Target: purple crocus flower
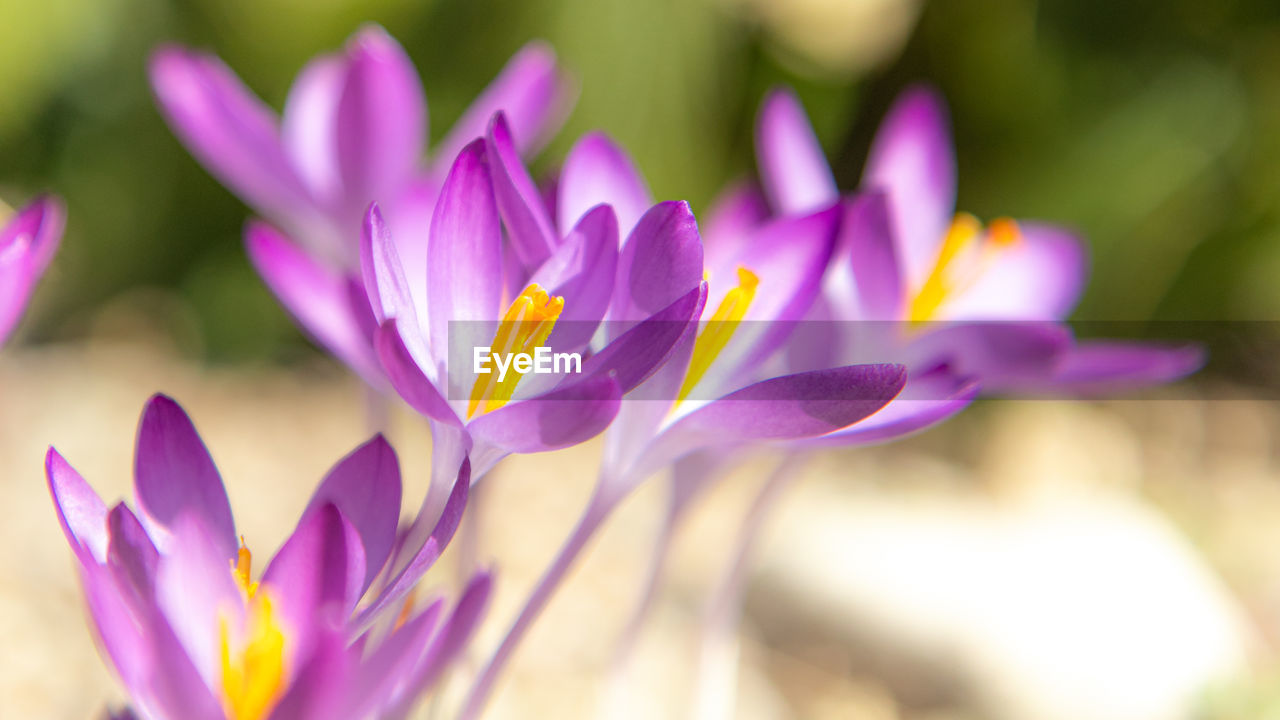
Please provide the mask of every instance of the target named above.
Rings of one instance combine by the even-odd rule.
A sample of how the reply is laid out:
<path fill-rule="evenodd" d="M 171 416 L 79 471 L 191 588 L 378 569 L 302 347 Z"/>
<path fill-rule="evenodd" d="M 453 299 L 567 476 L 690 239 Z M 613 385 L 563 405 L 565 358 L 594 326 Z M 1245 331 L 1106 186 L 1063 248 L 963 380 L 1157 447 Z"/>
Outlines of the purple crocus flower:
<path fill-rule="evenodd" d="M 297 526 L 259 576 L 254 576 L 252 554 L 237 536 L 229 502 L 216 467 L 186 414 L 172 399 L 158 395 L 148 403 L 139 426 L 135 467 L 135 508 L 121 502 L 110 508 L 52 447 L 45 461 L 49 484 L 61 525 L 78 561 L 88 609 L 101 646 L 127 690 L 137 717 L 151 719 L 213 720 L 403 718 L 416 699 L 431 690 L 468 641 L 485 608 L 491 584 L 489 573 L 476 573 L 448 613 L 443 598 L 419 608 L 405 596 L 452 537 L 467 498 L 468 468 L 462 465 L 452 497 L 423 552 L 400 574 L 387 573 L 390 558 L 404 551 L 397 531 L 401 489 L 396 453 L 379 435 L 337 463 L 314 493 Z"/>
<path fill-rule="evenodd" d="M 591 537 L 620 502 L 651 473 L 690 453 L 710 447 L 729 448 L 757 441 L 815 437 L 847 427 L 877 412 L 900 391 L 906 378 L 902 366 L 885 364 L 831 367 L 788 375 L 770 371 L 766 362 L 785 349 L 788 333 L 815 300 L 838 235 L 840 212 L 834 207 L 761 225 L 739 247 L 706 253 L 694 218 L 686 203 L 651 203 L 646 185 L 625 153 L 600 133 L 586 136 L 569 154 L 558 182 L 554 221 L 519 160 L 502 151 L 500 120 L 489 137 L 499 204 L 521 268 L 552 263 L 565 246 L 560 238 L 567 227 L 580 226 L 606 211 L 628 232 L 617 257 L 617 272 L 604 314 L 609 320 L 602 342 L 609 342 L 592 359 L 615 358 L 614 346 L 644 328 L 648 314 L 698 295 L 698 304 L 668 357 L 638 382 L 622 387 L 627 396 L 606 435 L 606 455 L 597 488 L 574 531 L 541 579 L 472 689 L 462 717 L 477 717 L 508 659 Z"/>
<path fill-rule="evenodd" d="M 60 202 L 55 198 L 46 196 L 37 199 L 9 218 L 0 231 L 0 347 L 17 325 L 38 282 L 54 256 L 61 239 L 64 223 L 64 212 Z"/>
<path fill-rule="evenodd" d="M 177 47 L 162 48 L 151 58 L 151 78 L 159 106 L 177 135 L 208 170 L 271 223 L 252 222 L 244 234 L 250 257 L 267 284 L 308 333 L 370 382 L 380 386 L 383 380 L 361 324 L 368 312 L 350 296 L 360 272 L 358 234 L 364 210 L 376 200 L 396 227 L 401 259 L 414 266 L 425 257 L 425 231 L 447 170 L 462 147 L 483 134 L 491 116 L 502 109 L 510 120 L 513 144 L 519 152 L 533 153 L 558 127 L 572 94 L 549 46 L 534 42 L 517 53 L 438 145 L 427 163 L 422 163 L 427 135 L 427 107 L 419 76 L 403 49 L 379 27 L 371 26 L 358 31 L 343 51 L 315 58 L 298 74 L 280 118 L 250 93 L 226 65 L 213 56 Z"/>

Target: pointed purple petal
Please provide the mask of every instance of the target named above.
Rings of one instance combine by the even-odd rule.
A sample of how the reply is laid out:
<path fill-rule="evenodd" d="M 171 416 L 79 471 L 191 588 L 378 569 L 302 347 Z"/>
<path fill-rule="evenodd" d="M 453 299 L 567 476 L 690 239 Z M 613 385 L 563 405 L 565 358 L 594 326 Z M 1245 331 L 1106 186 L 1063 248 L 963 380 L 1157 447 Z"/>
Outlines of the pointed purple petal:
<path fill-rule="evenodd" d="M 147 404 L 139 425 L 135 461 L 135 494 L 146 518 L 169 532 L 182 514 L 189 513 L 198 516 L 225 558 L 234 558 L 238 547 L 230 504 L 216 466 L 188 416 L 173 399 L 157 394 Z"/>
<path fill-rule="evenodd" d="M 619 226 L 624 233 L 629 233 L 639 219 L 652 204 L 651 195 L 645 181 L 626 152 L 601 132 L 587 134 L 573 146 L 565 160 L 559 179 L 557 216 L 562 226 L 566 228 L 577 222 L 592 208 L 603 203 L 611 205 L 616 213 Z"/>
<path fill-rule="evenodd" d="M 981 382 L 985 391 L 993 392 L 1039 382 L 1050 376 L 1071 346 L 1072 338 L 1069 328 L 1053 322 L 972 322 L 968 323 L 943 323 L 927 327 L 905 347 L 908 366 L 915 368 L 930 368 L 946 365 L 959 375 L 972 376 Z"/>
<path fill-rule="evenodd" d="M 320 56 L 310 61 L 298 75 L 289 92 L 281 119 L 281 138 L 289 160 L 313 195 L 327 205 L 332 206 L 343 187 L 338 160 L 337 136 L 338 110 L 348 72 L 348 63 L 341 55 L 331 54 Z"/>
<path fill-rule="evenodd" d="M 539 192 L 518 154 L 504 115 L 500 113 L 492 118 L 485 140 L 489 162 L 492 170 L 493 190 L 502 221 L 506 228 L 514 254 L 527 271 L 531 271 L 546 260 L 557 245 L 559 238 L 544 206 Z"/>
<path fill-rule="evenodd" d="M 682 340 L 697 331 L 696 319 L 701 315 L 706 299 L 706 284 L 703 283 L 664 309 L 631 328 L 601 350 L 584 361 L 581 374 L 583 378 L 610 376 L 616 380 L 622 393 L 628 393 L 642 383 L 667 362 Z"/>
<path fill-rule="evenodd" d="M 347 74 L 337 113 L 337 153 L 347 211 L 359 213 L 371 202 L 385 199 L 397 191 L 410 179 L 423 152 L 427 129 L 426 99 L 416 70 L 402 48 L 381 27 L 369 26 L 358 31 L 346 50 Z"/>
<path fill-rule="evenodd" d="M 334 505 L 359 533 L 365 554 L 366 574 L 360 589 L 363 594 L 388 558 L 395 539 L 401 504 L 401 475 L 396 453 L 380 433 L 353 451 L 332 468 L 315 492 L 303 514 L 304 518 L 328 504 Z"/>
<path fill-rule="evenodd" d="M 359 534 L 334 505 L 327 503 L 304 515 L 298 526 L 272 559 L 263 574 L 260 587 L 268 589 L 277 603 L 282 618 L 288 621 L 290 627 L 301 629 L 301 633 L 289 651 L 295 657 L 308 653 L 306 630 L 328 619 L 345 618 L 355 606 L 366 574 L 363 549 L 360 544 Z"/>
<path fill-rule="evenodd" d="M 380 361 L 392 385 L 403 400 L 418 412 L 429 418 L 452 425 L 460 425 L 460 421 L 445 398 L 424 372 L 409 350 L 399 330 L 399 321 L 392 319 L 383 324 L 375 334 L 375 345 Z"/>
<path fill-rule="evenodd" d="M 426 652 L 445 603 L 440 598 L 402 626 L 396 629 L 369 655 L 361 663 L 356 673 L 341 717 L 358 718 L 369 716 L 377 707 L 384 705 L 393 692 L 400 686 Z"/>
<path fill-rule="evenodd" d="M 551 258 L 533 275 L 532 280 L 547 288 L 552 295 L 564 297 L 564 308 L 546 345 L 558 349 L 576 349 L 587 344 L 606 313 L 611 299 L 618 260 L 618 224 L 611 207 L 599 206 L 588 213 L 580 220 Z"/>
<path fill-rule="evenodd" d="M 723 263 L 726 257 L 735 253 L 757 227 L 769 219 L 770 213 L 767 203 L 760 189 L 752 183 L 739 183 L 724 191 L 712 204 L 710 210 L 704 214 L 701 224 L 706 266 L 717 266 Z"/>
<path fill-rule="evenodd" d="M 889 197 L 894 229 L 899 235 L 899 256 L 909 282 L 916 287 L 923 281 L 934 260 L 955 209 L 956 189 L 956 171 L 947 110 L 943 99 L 936 91 L 925 87 L 915 87 L 904 92 L 895 103 L 882 123 L 873 142 L 863 178 L 863 188 L 884 190 Z"/>
<path fill-rule="evenodd" d="M 703 260 L 702 247 L 695 218 L 686 202 L 663 202 L 654 206 L 642 217 L 624 244 L 619 260 L 617 282 L 610 317 L 616 321 L 638 321 L 656 313 L 699 286 L 703 279 Z"/>
<path fill-rule="evenodd" d="M 376 385 L 381 382 L 381 375 L 371 349 L 371 338 L 361 326 L 349 290 L 349 279 L 325 267 L 284 236 L 263 222 L 251 221 L 245 228 L 245 244 L 251 261 L 269 288 L 309 335 L 369 382 Z"/>
<path fill-rule="evenodd" d="M 454 322 L 496 323 L 499 318 L 502 289 L 501 230 L 484 143 L 477 140 L 466 147 L 457 157 L 441 191 L 432 220 L 428 249 L 428 324 L 433 352 L 442 358 L 449 341 L 449 323 Z"/>
<path fill-rule="evenodd" d="M 425 542 L 419 547 L 401 551 L 413 553 L 404 566 L 375 599 L 362 610 L 355 623 L 355 627 L 365 627 L 375 621 L 387 609 L 396 605 L 416 584 L 433 565 L 451 541 L 460 523 L 467 503 L 471 481 L 470 461 L 464 458 L 447 500 L 439 517 Z"/>
<path fill-rule="evenodd" d="M 45 465 L 49 489 L 57 511 L 59 522 L 69 543 L 82 563 L 94 562 L 101 563 L 106 561 L 108 547 L 107 507 L 97 494 L 80 475 L 54 448 L 50 447 L 46 455 Z"/>
<path fill-rule="evenodd" d="M 411 699 L 431 690 L 452 662 L 462 654 L 476 629 L 484 617 L 492 587 L 492 575 L 485 571 L 473 576 L 446 623 L 432 644 L 409 684 L 410 689 L 405 696 Z"/>
<path fill-rule="evenodd" d="M 1196 346 L 1168 346 L 1138 343 L 1093 341 L 1082 343 L 1066 353 L 1059 364 L 1049 389 L 1091 395 L 1111 393 L 1175 381 L 1195 372 L 1203 366 L 1206 358 L 1203 348 Z"/>
<path fill-rule="evenodd" d="M 496 448 L 508 453 L 531 453 L 559 449 L 580 443 L 602 432 L 617 413 L 621 395 L 618 383 L 612 376 L 586 378 L 530 399 L 511 403 L 477 417 L 468 423 L 467 427 L 476 444 Z"/>
<path fill-rule="evenodd" d="M 48 196 L 35 200 L 10 219 L 0 231 L 0 346 L 4 343 L 21 318 L 37 282 L 48 266 L 61 240 L 65 214 L 60 201 Z"/>
<path fill-rule="evenodd" d="M 770 93 L 762 104 L 757 124 L 756 149 L 762 183 L 773 207 L 780 214 L 810 212 L 837 202 L 839 195 L 830 167 L 802 106 L 792 90 L 779 89 Z"/>
<path fill-rule="evenodd" d="M 947 300 L 940 309 L 941 319 L 959 320 L 963 319 L 1060 320 L 1068 316 L 1078 300 L 1084 287 L 1086 270 L 1084 244 L 1080 238 L 1062 228 L 1026 222 L 1021 227 L 1020 239 L 993 252 L 990 260 L 976 281 Z"/>
<path fill-rule="evenodd" d="M 860 319 L 874 321 L 893 321 L 903 318 L 905 291 L 897 254 L 887 195 L 874 191 L 856 196 L 847 204 L 842 231 L 842 244 L 849 254 L 850 282 L 855 290 Z"/>
<path fill-rule="evenodd" d="M 150 599 L 154 593 L 155 574 L 159 556 L 157 550 L 139 521 L 124 503 L 119 503 L 110 512 L 107 519 L 109 538 L 107 563 L 116 570 L 120 577 L 130 585 L 140 598 Z"/>
<path fill-rule="evenodd" d="M 476 99 L 453 127 L 433 155 L 440 175 L 461 149 L 475 139 L 484 136 L 488 124 L 495 113 L 503 112 L 509 124 L 515 147 L 520 154 L 528 154 L 538 149 L 561 123 L 571 93 L 568 82 L 557 67 L 555 53 L 549 45 L 536 41 L 528 44 L 515 55 L 491 83 Z"/>
<path fill-rule="evenodd" d="M 149 67 L 151 83 L 161 110 L 172 128 L 189 150 L 207 169 L 248 203 L 268 215 L 295 217 L 310 205 L 310 197 L 287 159 L 280 139 L 275 115 L 245 88 L 234 74 L 216 58 L 175 47 L 165 47 L 153 54 Z"/>
<path fill-rule="evenodd" d="M 915 375 L 910 374 L 901 393 L 877 412 L 863 420 L 836 432 L 802 441 L 805 445 L 824 446 L 868 445 L 897 439 L 932 426 L 950 418 L 968 406 L 977 396 L 981 388 L 978 382 L 955 375 L 944 369 Z"/>
<path fill-rule="evenodd" d="M 351 687 L 352 667 L 358 659 L 348 651 L 345 635 L 336 628 L 324 628 L 316 635 L 285 693 L 267 717 L 267 720 L 343 720 L 352 716 L 342 715 L 338 712 Z"/>

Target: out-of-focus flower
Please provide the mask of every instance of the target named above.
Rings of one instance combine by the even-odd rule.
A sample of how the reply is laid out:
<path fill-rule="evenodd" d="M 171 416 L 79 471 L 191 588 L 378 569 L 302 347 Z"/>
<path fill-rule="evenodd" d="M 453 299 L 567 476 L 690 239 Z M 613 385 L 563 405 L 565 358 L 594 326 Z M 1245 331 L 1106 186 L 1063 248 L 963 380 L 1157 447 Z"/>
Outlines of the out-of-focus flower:
<path fill-rule="evenodd" d="M 253 574 L 252 554 L 237 536 L 229 502 L 216 467 L 185 412 L 170 398 L 158 395 L 148 403 L 140 423 L 135 464 L 136 511 L 122 502 L 110 509 L 55 449 L 48 452 L 46 470 L 58 517 L 79 564 L 88 609 L 102 649 L 120 677 L 139 716 L 159 720 L 258 720 L 266 718 L 400 718 L 432 686 L 465 646 L 486 605 L 491 583 L 488 573 L 475 574 L 447 616 L 442 598 L 417 610 L 407 594 L 453 536 L 467 496 L 468 469 L 464 464 L 449 502 L 428 542 L 406 563 L 393 562 L 409 551 L 396 536 L 401 490 L 398 464 L 393 449 L 378 435 L 339 462 L 319 485 L 297 526 L 259 576 Z"/>
<path fill-rule="evenodd" d="M 371 202 L 378 202 L 396 228 L 401 258 L 412 266 L 425 257 L 426 231 L 442 181 L 459 150 L 483 133 L 493 113 L 504 110 L 511 124 L 512 142 L 519 152 L 532 153 L 557 129 L 571 98 L 570 83 L 560 71 L 550 47 L 534 42 L 517 53 L 438 145 L 427 164 L 422 162 L 427 136 L 427 107 L 419 76 L 403 49 L 378 26 L 359 30 L 343 51 L 318 57 L 301 70 L 279 117 L 249 92 L 222 62 L 209 55 L 177 47 L 162 48 L 153 56 L 149 72 L 159 105 L 174 131 L 202 164 L 282 233 L 260 223 L 249 226 L 245 239 L 250 256 L 266 283 L 315 339 L 371 382 L 381 381 L 371 350 L 361 341 L 360 322 L 368 312 L 353 306 L 350 290 L 359 275 L 359 232 L 362 215 Z"/>
<path fill-rule="evenodd" d="M 43 197 L 34 201 L 7 220 L 0 232 L 0 347 L 17 325 L 38 282 L 54 256 L 61 239 L 64 223 L 64 212 L 60 202 L 53 197 Z"/>

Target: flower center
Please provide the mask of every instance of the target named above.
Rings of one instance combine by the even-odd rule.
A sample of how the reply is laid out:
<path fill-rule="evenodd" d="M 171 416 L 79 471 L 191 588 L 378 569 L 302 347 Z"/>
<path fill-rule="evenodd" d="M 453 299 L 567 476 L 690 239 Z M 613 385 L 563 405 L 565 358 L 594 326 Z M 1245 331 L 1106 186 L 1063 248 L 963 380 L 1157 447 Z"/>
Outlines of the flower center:
<path fill-rule="evenodd" d="M 492 355 L 509 357 L 520 353 L 533 354 L 536 348 L 545 343 L 564 307 L 564 298 L 559 296 L 551 297 L 537 282 L 528 286 L 511 304 L 500 322 L 490 349 Z M 478 412 L 488 412 L 502 406 L 510 400 L 523 373 L 513 367 L 500 379 L 497 373 L 479 375 L 473 385 L 467 415 L 470 419 Z"/>
<path fill-rule="evenodd" d="M 704 376 L 714 361 L 729 342 L 754 299 L 759 280 L 755 273 L 744 267 L 738 267 L 738 285 L 727 292 L 708 322 L 697 337 L 686 376 L 676 401 L 683 401 Z"/>
<path fill-rule="evenodd" d="M 285 659 L 285 633 L 274 611 L 271 593 L 251 580 L 251 554 L 242 539 L 237 559 L 232 565 L 232 574 L 243 595 L 246 610 L 245 639 L 242 646 L 233 652 L 226 619 L 221 620 L 220 631 L 223 706 L 229 720 L 260 720 L 268 716 L 282 695 L 286 676 Z"/>
<path fill-rule="evenodd" d="M 1021 238 L 1021 231 L 1016 221 L 1009 218 L 996 218 L 984 229 L 980 221 L 969 213 L 960 213 L 955 217 L 944 238 L 933 268 L 910 303 L 908 310 L 908 321 L 915 323 L 925 322 L 934 318 L 946 300 L 974 283 L 999 252 L 1017 244 Z"/>

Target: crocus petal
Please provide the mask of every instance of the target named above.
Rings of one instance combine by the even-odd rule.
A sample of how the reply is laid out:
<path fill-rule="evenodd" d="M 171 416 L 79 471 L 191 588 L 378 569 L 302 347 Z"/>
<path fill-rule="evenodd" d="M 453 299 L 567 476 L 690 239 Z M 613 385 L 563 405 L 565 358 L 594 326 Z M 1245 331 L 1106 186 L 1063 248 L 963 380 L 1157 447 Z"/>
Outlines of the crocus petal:
<path fill-rule="evenodd" d="M 619 227 L 628 233 L 653 202 L 646 183 L 625 151 L 602 133 L 596 132 L 585 136 L 574 145 L 565 160 L 559 179 L 557 216 L 564 229 L 576 223 L 592 208 L 602 203 L 611 205 L 616 213 Z"/>
<path fill-rule="evenodd" d="M 442 599 L 438 599 L 421 612 L 393 631 L 360 665 L 351 683 L 351 689 L 340 717 L 349 718 L 362 718 L 368 716 L 388 698 L 413 670 L 424 654 L 437 625 L 444 603 Z"/>
<path fill-rule="evenodd" d="M 204 166 L 248 203 L 266 214 L 294 217 L 312 201 L 285 155 L 274 114 L 247 90 L 229 69 L 216 58 L 169 46 L 154 53 L 149 66 L 151 83 L 161 110 L 175 133 Z"/>
<path fill-rule="evenodd" d="M 756 149 L 762 183 L 775 211 L 781 214 L 809 212 L 836 202 L 839 195 L 830 167 L 804 110 L 797 97 L 790 90 L 781 89 L 771 92 L 762 105 L 757 124 Z"/>
<path fill-rule="evenodd" d="M 135 458 L 135 493 L 144 514 L 143 522 L 170 531 L 181 515 L 189 513 L 198 517 L 225 559 L 234 558 L 238 547 L 230 504 L 218 471 L 189 417 L 175 401 L 165 395 L 155 395 L 147 404 L 139 425 Z M 163 549 L 168 547 L 157 538 Z"/>
<path fill-rule="evenodd" d="M 428 324 L 433 352 L 437 358 L 444 357 L 450 342 L 450 322 L 469 323 L 466 327 L 487 336 L 470 345 L 482 345 L 492 337 L 492 329 L 485 332 L 481 328 L 495 327 L 499 317 L 502 289 L 501 230 L 484 143 L 478 140 L 465 147 L 457 157 L 441 191 L 432 220 L 428 248 Z"/>
<path fill-rule="evenodd" d="M 752 183 L 738 183 L 725 190 L 712 204 L 708 212 L 704 213 L 701 225 L 701 233 L 704 246 L 706 266 L 718 266 L 725 262 L 725 257 L 737 252 L 741 244 L 754 230 L 757 226 L 765 222 L 770 216 L 768 205 L 760 189 Z"/>
<path fill-rule="evenodd" d="M 336 629 L 325 628 L 311 645 L 309 653 L 303 659 L 286 692 L 269 714 L 266 720 L 339 720 L 355 716 L 339 714 L 340 704 L 348 694 L 352 677 L 351 667 L 357 660 L 348 650 L 345 635 Z"/>
<path fill-rule="evenodd" d="M 471 468 L 469 460 L 464 459 L 452 488 L 438 520 L 424 542 L 412 551 L 412 557 L 371 603 L 362 610 L 355 623 L 355 627 L 366 627 L 377 619 L 383 611 L 401 601 L 436 561 L 452 539 L 461 521 L 469 495 L 471 480 Z"/>
<path fill-rule="evenodd" d="M 749 441 L 811 437 L 828 433 L 856 423 L 881 409 L 901 391 L 906 381 L 906 368 L 900 365 L 879 364 L 848 366 L 777 377 L 754 384 L 706 404 L 682 417 L 664 431 L 661 437 L 646 454 L 644 466 L 635 476 L 641 476 L 698 448 L 728 445 Z"/>
<path fill-rule="evenodd" d="M 703 259 L 701 243 L 695 218 L 686 202 L 664 202 L 656 205 L 644 214 L 624 244 L 619 260 L 618 275 L 611 312 L 614 329 L 619 333 L 626 328 L 626 321 L 639 321 L 661 310 L 700 285 L 703 279 Z"/>
<path fill-rule="evenodd" d="M 909 342 L 905 349 L 906 364 L 914 368 L 930 368 L 946 365 L 957 374 L 979 378 L 985 391 L 995 392 L 1041 381 L 1050 376 L 1073 341 L 1069 329 L 1057 323 L 1047 322 L 972 322 L 968 323 L 943 323 L 929 327 Z"/>
<path fill-rule="evenodd" d="M 558 237 L 537 188 L 520 158 L 504 115 L 500 113 L 493 117 L 486 135 L 486 145 L 493 178 L 493 192 L 516 257 L 529 273 L 548 258 L 558 243 Z"/>
<path fill-rule="evenodd" d="M 559 349 L 575 349 L 588 343 L 609 307 L 618 261 L 618 223 L 610 206 L 598 206 L 583 217 L 552 256 L 533 276 L 532 281 L 550 289 L 551 295 L 564 297 L 564 308 L 546 345 Z"/>
<path fill-rule="evenodd" d="M 116 570 L 121 578 L 131 586 L 139 598 L 150 599 L 153 592 L 156 568 L 159 556 L 157 550 L 139 521 L 124 503 L 119 503 L 110 512 L 107 520 L 109 537 L 108 564 Z"/>
<path fill-rule="evenodd" d="M 382 207 L 388 226 L 394 229 L 393 238 L 400 263 L 408 282 L 418 318 L 427 318 L 427 259 L 431 219 L 440 191 L 440 184 L 431 178 L 418 178 L 407 185 L 399 199 L 388 207 Z"/>
<path fill-rule="evenodd" d="M 261 587 L 269 589 L 277 600 L 282 619 L 297 630 L 295 643 L 288 649 L 292 657 L 305 656 L 310 649 L 304 645 L 311 639 L 306 631 L 325 621 L 345 618 L 354 607 L 366 574 L 363 549 L 360 545 L 359 533 L 332 503 L 325 503 L 315 510 L 307 513 L 270 562 L 262 576 Z"/>
<path fill-rule="evenodd" d="M 607 376 L 587 378 L 526 400 L 511 403 L 475 418 L 467 426 L 478 448 L 482 445 L 498 449 L 505 453 L 534 453 L 563 448 L 580 443 L 602 432 L 617 413 L 621 395 L 617 380 Z"/>
<path fill-rule="evenodd" d="M 554 51 L 546 43 L 534 41 L 528 44 L 515 55 L 486 89 L 477 97 L 434 152 L 440 175 L 461 149 L 475 139 L 485 135 L 487 125 L 496 113 L 501 112 L 509 123 L 514 146 L 520 154 L 528 154 L 537 150 L 562 120 L 570 94 L 569 84 L 558 69 Z"/>
<path fill-rule="evenodd" d="M 467 646 L 469 640 L 485 614 L 492 587 L 492 575 L 486 571 L 473 576 L 443 628 L 432 643 L 410 682 L 405 697 L 411 699 L 429 691 L 441 677 L 443 673 Z"/>
<path fill-rule="evenodd" d="M 883 192 L 874 191 L 858 195 L 848 203 L 841 232 L 842 245 L 848 252 L 848 281 L 855 293 L 859 319 L 875 321 L 894 321 L 902 317 L 905 294 L 902 274 L 895 245 L 895 238 L 887 196 Z"/>
<path fill-rule="evenodd" d="M 252 220 L 245 228 L 245 244 L 251 261 L 269 288 L 309 335 L 374 386 L 382 383 L 381 373 L 371 351 L 371 338 L 360 325 L 349 290 L 349 279 L 322 265 L 280 233 L 264 223 Z"/>
<path fill-rule="evenodd" d="M 373 203 L 368 206 L 362 225 L 360 252 L 362 276 L 376 322 L 381 323 L 391 318 L 404 318 L 416 325 L 416 309 L 409 287 L 409 283 L 399 259 L 397 248 L 377 203 Z"/>
<path fill-rule="evenodd" d="M 347 49 L 347 73 L 337 112 L 337 153 L 347 210 L 359 213 L 371 202 L 385 198 L 409 180 L 423 151 L 427 130 L 426 100 L 416 70 L 402 48 L 381 27 L 369 26 L 358 32 Z"/>
<path fill-rule="evenodd" d="M 452 425 L 460 425 L 460 421 L 446 399 L 426 375 L 408 348 L 399 329 L 399 321 L 392 319 L 383 324 L 375 334 L 375 345 L 380 360 L 390 382 L 402 399 L 416 411 L 434 420 Z"/>
<path fill-rule="evenodd" d="M 59 201 L 51 197 L 42 197 L 25 207 L 0 230 L 0 345 L 3 345 L 23 314 L 36 283 L 47 267 L 61 239 L 65 214 Z"/>
<path fill-rule="evenodd" d="M 837 446 L 868 445 L 897 439 L 932 426 L 953 416 L 968 406 L 977 396 L 981 388 L 979 383 L 971 379 L 955 375 L 945 368 L 919 374 L 910 373 L 902 392 L 877 412 L 861 421 L 835 432 L 802 441 L 808 446 Z"/>
<path fill-rule="evenodd" d="M 218 687 L 220 675 L 219 658 L 219 629 L 224 621 L 237 629 L 243 616 L 243 598 L 234 580 L 229 558 L 224 555 L 218 537 L 205 528 L 203 516 L 184 511 L 171 525 L 172 541 L 160 556 L 156 571 L 156 602 L 207 687 Z"/>
<path fill-rule="evenodd" d="M 1166 346 L 1139 343 L 1094 341 L 1081 343 L 1065 353 L 1047 390 L 1077 394 L 1096 394 L 1111 393 L 1175 381 L 1199 370 L 1205 362 L 1205 350 L 1196 346 Z"/>
<path fill-rule="evenodd" d="M 57 511 L 60 524 L 69 543 L 83 564 L 90 561 L 101 563 L 106 561 L 108 547 L 107 506 L 75 469 L 51 446 L 46 455 L 45 466 L 49 489 Z"/>
<path fill-rule="evenodd" d="M 888 193 L 894 229 L 899 233 L 900 258 L 911 286 L 918 287 L 931 267 L 955 209 L 956 172 L 947 111 L 942 97 L 930 88 L 918 87 L 907 90 L 899 97 L 882 123 L 873 142 L 863 177 L 863 186 L 867 189 L 878 189 Z"/>
<path fill-rule="evenodd" d="M 706 300 L 706 284 L 704 283 L 662 310 L 639 323 L 584 361 L 581 374 L 583 378 L 613 376 L 624 394 L 631 392 L 665 364 L 681 341 L 696 332 L 697 326 L 695 320 L 700 316 Z M 670 400 L 673 396 L 667 395 L 661 399 Z"/>
<path fill-rule="evenodd" d="M 340 55 L 323 55 L 309 62 L 299 74 L 289 91 L 281 121 L 281 138 L 288 158 L 314 196 L 327 203 L 335 201 L 342 185 L 337 153 L 337 120 L 339 103 L 342 97 L 348 70 L 347 64 Z"/>
<path fill-rule="evenodd" d="M 401 475 L 396 453 L 382 435 L 378 434 L 343 458 L 331 469 L 313 495 L 304 514 L 304 518 L 328 504 L 334 505 L 359 533 L 365 554 L 366 574 L 360 589 L 362 594 L 388 558 L 395 540 L 401 502 Z"/>
<path fill-rule="evenodd" d="M 977 280 L 947 300 L 940 310 L 941 319 L 961 320 L 966 319 L 1056 320 L 1064 319 L 1075 305 L 1084 287 L 1086 265 L 1083 241 L 1065 229 L 1025 222 L 1021 226 L 1020 239 L 995 251 Z"/>

